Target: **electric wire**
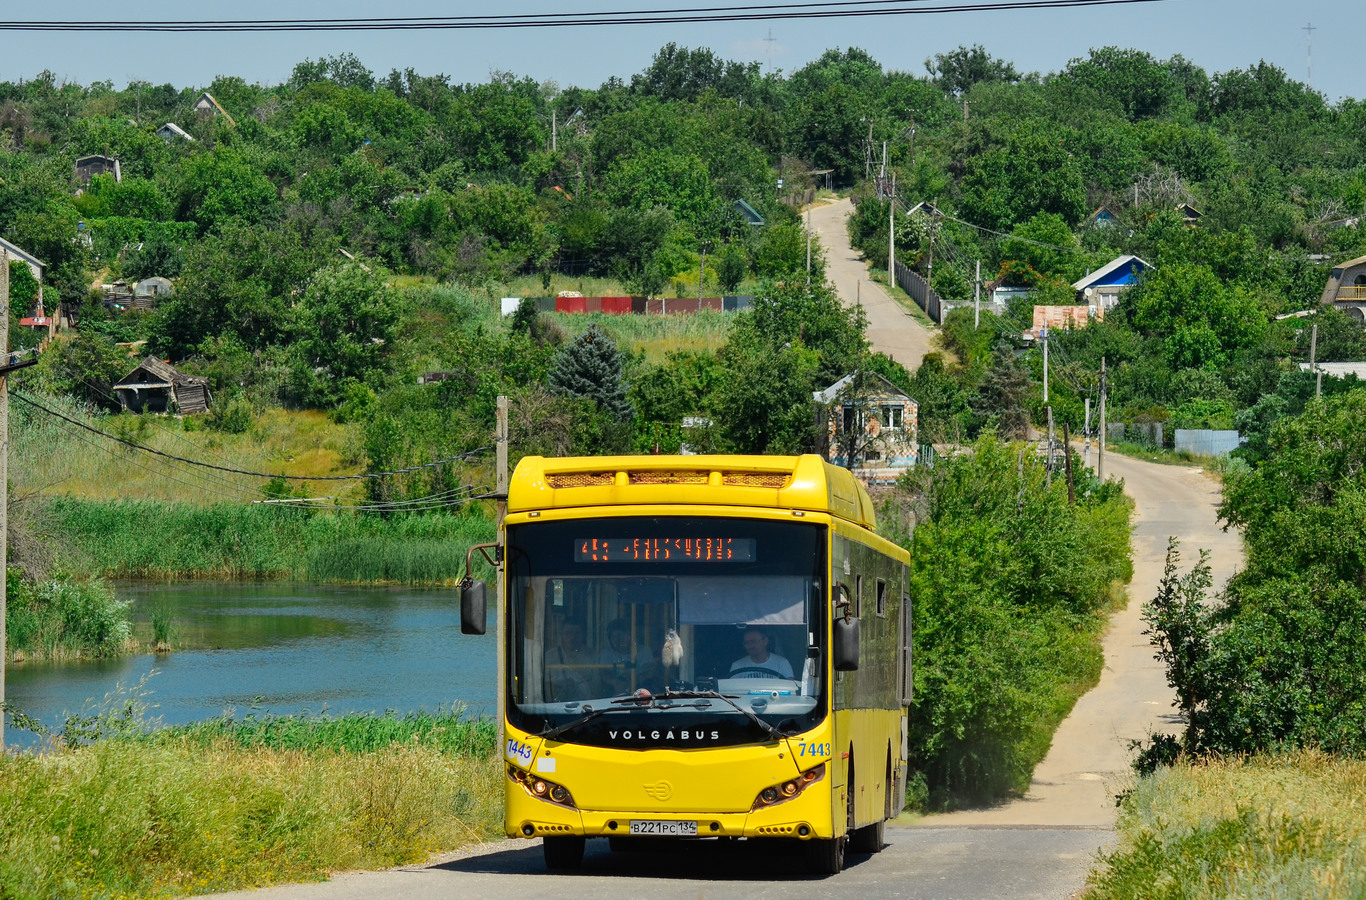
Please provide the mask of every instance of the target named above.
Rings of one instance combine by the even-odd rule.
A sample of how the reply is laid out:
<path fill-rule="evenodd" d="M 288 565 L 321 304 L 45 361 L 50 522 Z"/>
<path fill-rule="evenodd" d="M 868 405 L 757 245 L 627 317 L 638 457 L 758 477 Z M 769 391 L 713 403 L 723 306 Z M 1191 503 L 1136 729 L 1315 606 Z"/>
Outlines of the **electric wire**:
<path fill-rule="evenodd" d="M 188 33 L 475 30 L 738 22 L 923 15 L 1020 10 L 1038 10 L 1114 6 L 1168 2 L 1172 0 L 997 0 L 981 3 L 953 3 L 919 7 L 906 4 L 924 0 L 901 0 L 898 4 L 889 3 L 849 4 L 822 3 L 794 9 L 789 6 L 675 8 L 640 12 L 626 11 L 457 17 L 223 20 L 118 20 L 100 21 L 20 20 L 0 21 L 0 31 L 23 32 L 154 32 Z"/>

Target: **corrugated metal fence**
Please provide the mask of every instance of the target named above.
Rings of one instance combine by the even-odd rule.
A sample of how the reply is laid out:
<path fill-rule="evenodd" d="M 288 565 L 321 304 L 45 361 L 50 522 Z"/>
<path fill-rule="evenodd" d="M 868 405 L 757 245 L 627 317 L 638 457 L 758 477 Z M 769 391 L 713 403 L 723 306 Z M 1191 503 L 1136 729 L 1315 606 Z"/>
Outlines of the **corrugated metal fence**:
<path fill-rule="evenodd" d="M 898 261 L 895 263 L 896 283 L 904 291 L 926 312 L 935 323 L 942 325 L 944 316 L 948 311 L 948 306 L 920 275 Z"/>

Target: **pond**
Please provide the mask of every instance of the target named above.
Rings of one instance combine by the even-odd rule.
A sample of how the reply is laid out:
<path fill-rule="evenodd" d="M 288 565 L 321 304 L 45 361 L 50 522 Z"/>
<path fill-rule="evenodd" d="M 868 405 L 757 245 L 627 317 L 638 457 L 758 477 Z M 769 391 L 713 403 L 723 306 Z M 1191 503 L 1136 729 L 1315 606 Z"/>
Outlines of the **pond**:
<path fill-rule="evenodd" d="M 459 702 L 473 715 L 493 713 L 496 692 L 494 636 L 461 636 L 458 591 L 451 589 L 356 587 L 286 583 L 194 583 L 178 584 L 118 584 L 119 595 L 130 600 L 136 635 L 149 644 L 153 610 L 170 615 L 172 653 L 145 653 L 113 660 L 10 664 L 6 669 L 6 700 L 51 728 L 60 725 L 68 712 L 90 712 L 112 691 L 131 688 L 153 671 L 144 688 L 150 716 L 170 725 L 205 719 L 227 712 L 242 715 L 436 710 Z M 4 732 L 7 746 L 33 746 L 38 738 L 10 726 Z"/>

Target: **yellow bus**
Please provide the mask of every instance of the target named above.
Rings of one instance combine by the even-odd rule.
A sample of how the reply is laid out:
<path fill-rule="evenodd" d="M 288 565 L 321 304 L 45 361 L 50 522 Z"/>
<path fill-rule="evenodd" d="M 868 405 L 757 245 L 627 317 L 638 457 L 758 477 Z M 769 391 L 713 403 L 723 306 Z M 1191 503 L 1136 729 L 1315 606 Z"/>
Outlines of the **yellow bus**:
<path fill-rule="evenodd" d="M 651 838 L 777 838 L 800 842 L 812 871 L 833 874 L 843 869 L 845 851 L 876 852 L 882 848 L 884 823 L 904 808 L 911 670 L 908 552 L 877 534 L 873 506 L 865 489 L 849 472 L 816 457 L 713 456 L 523 458 L 511 478 L 497 556 L 502 568 L 500 673 L 506 834 L 541 838 L 549 870 L 577 868 L 588 838 L 606 837 L 614 850 Z M 462 593 L 462 630 L 485 633 L 485 585 L 466 579 Z"/>

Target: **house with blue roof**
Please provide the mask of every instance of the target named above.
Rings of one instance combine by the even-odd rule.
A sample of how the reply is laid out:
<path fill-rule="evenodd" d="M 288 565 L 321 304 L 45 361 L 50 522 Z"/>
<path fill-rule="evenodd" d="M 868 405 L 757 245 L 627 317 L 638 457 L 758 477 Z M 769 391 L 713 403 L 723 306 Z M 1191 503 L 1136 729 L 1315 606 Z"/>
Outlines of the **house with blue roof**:
<path fill-rule="evenodd" d="M 1081 295 L 1080 300 L 1086 305 L 1108 309 L 1116 305 L 1120 293 L 1137 282 L 1143 273 L 1153 268 L 1150 264 L 1136 256 L 1126 254 L 1071 285 Z"/>

